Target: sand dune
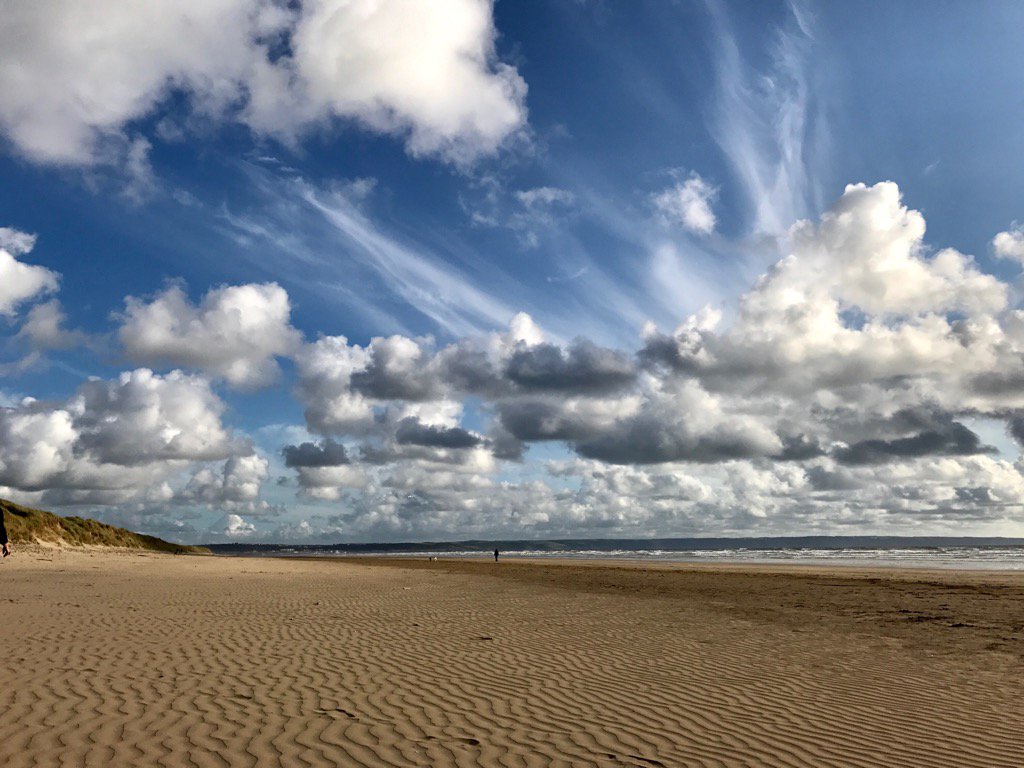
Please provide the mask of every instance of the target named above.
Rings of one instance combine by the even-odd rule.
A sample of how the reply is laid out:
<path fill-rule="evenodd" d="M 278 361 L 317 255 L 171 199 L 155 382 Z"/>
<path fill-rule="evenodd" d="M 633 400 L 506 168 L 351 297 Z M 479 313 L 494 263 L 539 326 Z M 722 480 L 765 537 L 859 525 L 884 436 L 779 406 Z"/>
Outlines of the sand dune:
<path fill-rule="evenodd" d="M 998 647 L 950 646 L 877 629 L 840 606 L 830 623 L 820 585 L 770 620 L 721 590 L 713 598 L 684 589 L 638 592 L 636 582 L 616 593 L 614 571 L 579 589 L 566 588 L 563 578 L 489 578 L 476 571 L 368 567 L 360 564 L 64 552 L 8 560 L 0 569 L 2 638 L 6 661 L 0 700 L 0 764 L 8 766 L 576 766 L 1020 766 L 1024 761 L 1024 715 L 1019 635 L 1008 635 Z M 1001 616 L 1024 612 L 1012 582 L 990 587 Z M 920 583 L 914 590 L 941 595 L 942 586 Z M 741 591 L 754 594 L 764 579 L 750 578 Z M 903 622 L 928 634 L 934 622 Z M 779 603 L 779 594 L 766 589 L 761 603 Z M 827 620 L 799 621 L 799 611 L 814 615 Z"/>

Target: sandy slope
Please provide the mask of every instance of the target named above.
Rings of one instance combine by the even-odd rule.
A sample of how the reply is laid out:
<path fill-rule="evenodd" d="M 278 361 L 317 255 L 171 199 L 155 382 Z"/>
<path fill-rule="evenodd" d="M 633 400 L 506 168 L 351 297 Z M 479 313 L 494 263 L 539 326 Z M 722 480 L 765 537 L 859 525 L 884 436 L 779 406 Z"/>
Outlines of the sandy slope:
<path fill-rule="evenodd" d="M 988 585 L 972 597 L 931 579 L 888 595 L 888 582 L 862 579 L 859 586 L 829 577 L 783 579 L 710 573 L 657 588 L 615 570 L 526 576 L 509 567 L 501 579 L 481 575 L 484 565 L 411 569 L 338 563 L 57 552 L 16 558 L 0 566 L 0 635 L 7 660 L 0 691 L 0 766 L 486 765 L 781 766 L 1016 766 L 1024 765 L 1024 679 L 1020 651 L 1024 612 L 1019 581 Z M 879 616 L 913 598 L 948 606 L 956 593 L 976 626 L 953 627 L 963 633 L 997 632 L 1002 643 L 945 642 L 937 620 L 878 623 Z"/>

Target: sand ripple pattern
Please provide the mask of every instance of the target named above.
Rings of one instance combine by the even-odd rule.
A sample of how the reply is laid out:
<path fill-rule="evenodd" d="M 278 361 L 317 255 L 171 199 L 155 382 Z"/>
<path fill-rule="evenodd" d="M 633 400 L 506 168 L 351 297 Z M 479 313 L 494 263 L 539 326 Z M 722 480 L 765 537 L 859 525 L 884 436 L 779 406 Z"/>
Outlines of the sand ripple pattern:
<path fill-rule="evenodd" d="M 676 601 L 580 593 L 483 577 L 322 563 L 57 553 L 50 562 L 24 558 L 0 569 L 0 634 L 6 656 L 0 693 L 0 764 L 10 768 L 80 766 L 289 766 L 785 766 L 789 768 L 832 766 L 1024 766 L 1024 710 L 1020 674 L 912 653 L 897 643 L 770 627 Z"/>

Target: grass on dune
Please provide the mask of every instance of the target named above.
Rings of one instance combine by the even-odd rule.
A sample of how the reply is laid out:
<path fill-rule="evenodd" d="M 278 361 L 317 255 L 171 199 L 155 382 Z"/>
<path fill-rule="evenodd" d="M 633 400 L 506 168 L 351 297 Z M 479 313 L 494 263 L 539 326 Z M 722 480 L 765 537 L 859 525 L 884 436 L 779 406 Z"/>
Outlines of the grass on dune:
<path fill-rule="evenodd" d="M 38 543 L 68 546 L 109 546 L 172 553 L 189 554 L 210 553 L 206 548 L 176 544 L 152 536 L 136 533 L 120 528 L 101 523 L 95 520 L 75 516 L 62 517 L 49 512 L 23 506 L 0 498 L 0 508 L 3 512 L 8 535 L 13 544 L 26 543 Z"/>

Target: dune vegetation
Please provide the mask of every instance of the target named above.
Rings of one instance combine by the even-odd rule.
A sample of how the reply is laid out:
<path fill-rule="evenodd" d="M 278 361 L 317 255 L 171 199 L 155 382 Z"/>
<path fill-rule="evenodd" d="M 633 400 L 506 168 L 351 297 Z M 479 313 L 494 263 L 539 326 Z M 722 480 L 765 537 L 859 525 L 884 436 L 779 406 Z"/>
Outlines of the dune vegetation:
<path fill-rule="evenodd" d="M 45 511 L 22 506 L 0 498 L 0 504 L 9 538 L 14 545 L 32 543 L 55 546 L 107 546 L 181 554 L 210 554 L 207 548 L 172 543 L 153 536 L 136 533 L 91 519 L 74 516 L 64 517 Z"/>

